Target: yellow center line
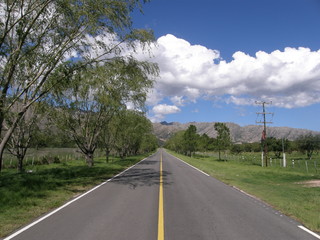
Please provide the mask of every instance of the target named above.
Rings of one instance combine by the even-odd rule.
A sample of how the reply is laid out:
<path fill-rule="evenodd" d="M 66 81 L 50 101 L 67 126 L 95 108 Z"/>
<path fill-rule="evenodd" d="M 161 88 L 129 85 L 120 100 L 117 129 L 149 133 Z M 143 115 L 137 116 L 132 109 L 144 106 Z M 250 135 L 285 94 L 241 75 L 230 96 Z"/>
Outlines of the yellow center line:
<path fill-rule="evenodd" d="M 163 181 L 162 164 L 162 154 L 161 152 L 160 165 L 160 174 L 159 191 L 159 202 L 158 219 L 158 240 L 164 240 L 164 217 L 163 200 Z"/>

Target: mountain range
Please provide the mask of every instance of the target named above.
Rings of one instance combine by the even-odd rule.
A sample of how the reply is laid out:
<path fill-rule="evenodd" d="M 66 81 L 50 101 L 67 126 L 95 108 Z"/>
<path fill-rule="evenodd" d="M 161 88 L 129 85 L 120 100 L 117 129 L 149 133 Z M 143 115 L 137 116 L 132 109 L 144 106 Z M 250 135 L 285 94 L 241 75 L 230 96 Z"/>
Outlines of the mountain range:
<path fill-rule="evenodd" d="M 160 141 L 164 142 L 170 138 L 175 133 L 182 130 L 186 130 L 190 125 L 194 125 L 197 129 L 197 133 L 201 135 L 205 133 L 210 137 L 216 138 L 217 134 L 214 128 L 215 122 L 191 122 L 187 123 L 169 122 L 162 122 L 160 123 L 153 123 L 153 127 L 154 133 Z M 261 139 L 263 129 L 263 125 L 255 125 L 241 126 L 235 123 L 226 122 L 228 123 L 225 123 L 230 130 L 231 138 L 234 143 L 244 143 L 259 142 Z M 290 140 L 296 140 L 299 136 L 309 134 L 318 135 L 320 132 L 316 131 L 312 131 L 307 129 L 301 129 L 286 127 L 267 127 L 267 137 L 274 137 L 278 139 L 283 138 Z"/>

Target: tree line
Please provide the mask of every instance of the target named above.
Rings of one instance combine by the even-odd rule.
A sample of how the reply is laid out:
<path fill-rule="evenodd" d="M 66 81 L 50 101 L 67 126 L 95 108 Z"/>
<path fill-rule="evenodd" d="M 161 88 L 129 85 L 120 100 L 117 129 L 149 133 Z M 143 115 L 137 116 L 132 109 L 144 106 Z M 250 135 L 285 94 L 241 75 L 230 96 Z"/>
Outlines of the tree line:
<path fill-rule="evenodd" d="M 234 154 L 239 154 L 243 152 L 262 152 L 262 146 L 260 142 L 248 143 L 232 143 L 229 129 L 225 123 L 215 123 L 214 128 L 217 133 L 217 138 L 211 138 L 205 133 L 201 135 L 197 133 L 197 129 L 194 125 L 190 125 L 187 130 L 182 130 L 177 132 L 165 143 L 165 147 L 176 152 L 190 156 L 196 152 L 202 152 L 215 151 L 219 152 L 219 160 L 221 160 L 221 151 L 228 151 Z M 289 152 L 298 151 L 306 155 L 310 159 L 312 158 L 313 154 L 320 151 L 320 135 L 305 134 L 307 135 L 299 136 L 295 141 L 290 141 L 287 139 L 277 139 L 273 137 L 268 137 L 266 140 L 269 152 L 273 152 L 275 158 L 281 158 L 282 151 Z"/>
<path fill-rule="evenodd" d="M 151 30 L 133 29 L 131 13 L 135 10 L 142 10 L 142 6 L 149 0 L 132 0 L 118 1 L 96 0 L 77 1 L 63 0 L 34 0 L 30 1 L 2 1 L 0 8 L 0 135 L 0 172 L 3 165 L 3 155 L 5 148 L 19 159 L 19 170 L 23 169 L 23 159 L 30 145 L 41 144 L 37 138 L 50 139 L 53 130 L 60 134 L 60 141 L 69 144 L 75 143 L 84 155 L 89 167 L 94 165 L 93 155 L 98 146 L 104 146 L 106 153 L 115 148 L 122 157 L 140 150 L 155 147 L 147 145 L 155 142 L 150 130 L 151 125 L 143 114 L 147 91 L 153 86 L 154 77 L 158 75 L 158 68 L 156 64 L 136 59 L 133 54 L 139 49 L 148 51 L 148 46 L 155 41 Z M 44 123 L 51 127 L 43 128 Z"/>
<path fill-rule="evenodd" d="M 177 152 L 183 154 L 190 156 L 197 151 L 203 152 L 212 151 L 219 151 L 219 159 L 221 159 L 221 151 L 227 150 L 231 145 L 231 140 L 230 131 L 226 124 L 218 122 L 214 124 L 214 128 L 217 133 L 217 138 L 212 138 L 205 134 L 200 135 L 197 133 L 197 129 L 195 125 L 190 125 L 187 130 L 183 130 L 176 133 L 165 143 L 165 147 L 172 150 Z"/>

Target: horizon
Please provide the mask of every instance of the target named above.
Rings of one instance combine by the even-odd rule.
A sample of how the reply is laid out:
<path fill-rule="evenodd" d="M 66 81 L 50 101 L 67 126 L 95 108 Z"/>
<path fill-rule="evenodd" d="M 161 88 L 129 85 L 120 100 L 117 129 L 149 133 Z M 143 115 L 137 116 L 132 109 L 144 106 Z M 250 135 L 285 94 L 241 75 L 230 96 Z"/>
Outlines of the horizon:
<path fill-rule="evenodd" d="M 183 125 L 184 124 L 191 124 L 192 126 L 192 123 L 215 123 L 218 121 L 205 121 L 197 122 L 199 121 L 183 122 L 176 122 L 178 121 L 172 122 L 163 121 L 159 122 L 153 122 L 151 123 L 157 124 L 168 125 L 176 123 Z M 267 128 L 287 128 L 301 130 L 306 130 L 312 132 L 316 132 L 320 134 L 320 131 L 313 130 L 304 128 L 299 128 L 284 126 L 274 126 L 268 125 Z M 220 122 L 226 124 L 228 123 L 237 125 L 241 127 L 254 126 L 261 126 L 262 129 L 263 127 L 264 126 L 256 124 L 242 125 L 238 124 L 234 122 Z"/>

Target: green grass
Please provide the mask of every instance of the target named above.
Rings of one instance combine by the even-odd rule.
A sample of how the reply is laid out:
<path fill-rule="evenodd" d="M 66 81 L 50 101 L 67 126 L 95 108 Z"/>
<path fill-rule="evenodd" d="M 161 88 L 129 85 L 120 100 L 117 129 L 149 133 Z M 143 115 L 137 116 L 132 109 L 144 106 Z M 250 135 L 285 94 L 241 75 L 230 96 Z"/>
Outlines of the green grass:
<path fill-rule="evenodd" d="M 290 153 L 286 153 L 286 157 L 287 167 L 295 171 L 302 172 L 313 173 L 317 174 L 320 173 L 320 152 L 314 153 L 312 158 L 310 161 L 306 156 L 306 155 L 299 152 L 294 152 Z M 261 166 L 261 153 L 257 152 L 245 152 L 238 154 L 231 154 L 228 152 L 226 153 L 222 153 L 221 156 L 222 160 L 235 161 L 241 163 L 245 163 L 250 165 L 254 165 Z M 282 155 L 280 159 L 275 157 L 274 153 L 270 152 L 268 156 L 269 161 L 268 162 L 269 167 L 275 168 L 279 167 L 283 165 Z M 205 156 L 218 158 L 218 152 L 208 152 L 206 153 L 198 153 L 194 156 L 204 157 Z"/>
<path fill-rule="evenodd" d="M 319 173 L 308 173 L 289 168 L 263 167 L 239 161 L 218 161 L 216 157 L 192 158 L 170 152 L 178 157 L 200 169 L 214 177 L 230 185 L 235 186 L 257 197 L 271 205 L 283 213 L 296 219 L 301 222 L 309 228 L 320 233 L 320 187 L 306 187 L 302 182 L 316 179 L 320 179 Z"/>
<path fill-rule="evenodd" d="M 83 160 L 72 160 L 57 164 L 28 166 L 28 170 L 33 172 L 17 173 L 15 169 L 5 169 L 0 174 L 0 238 L 5 236 L 16 229 L 24 225 L 43 214 L 63 204 L 63 203 L 111 177 L 139 161 L 146 156 L 137 156 L 135 157 L 129 157 L 123 160 L 113 158 L 111 163 L 106 163 L 104 158 L 96 158 L 94 167 L 90 168 L 86 166 Z"/>

